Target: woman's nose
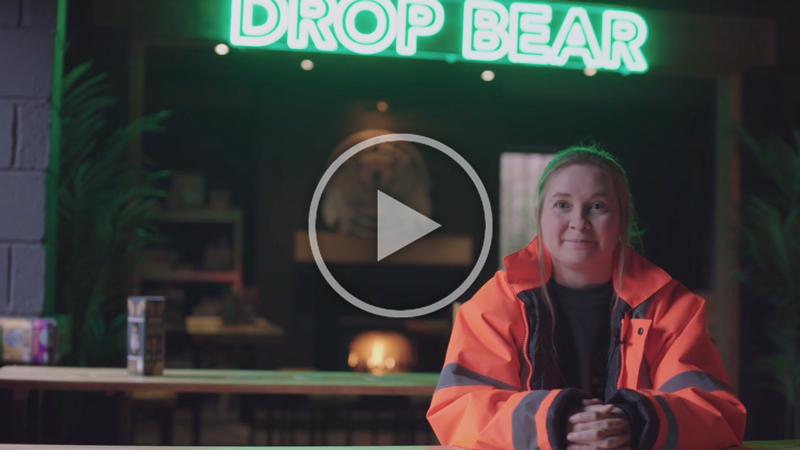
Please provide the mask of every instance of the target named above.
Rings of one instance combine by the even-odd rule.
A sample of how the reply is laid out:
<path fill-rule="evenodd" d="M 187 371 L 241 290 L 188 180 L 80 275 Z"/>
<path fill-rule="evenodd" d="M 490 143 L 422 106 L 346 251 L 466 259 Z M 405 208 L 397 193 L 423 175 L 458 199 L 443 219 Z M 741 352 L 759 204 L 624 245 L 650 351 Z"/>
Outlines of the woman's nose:
<path fill-rule="evenodd" d="M 574 229 L 582 231 L 589 229 L 591 225 L 589 221 L 586 219 L 582 213 L 576 213 L 571 217 L 570 223 L 570 227 Z"/>

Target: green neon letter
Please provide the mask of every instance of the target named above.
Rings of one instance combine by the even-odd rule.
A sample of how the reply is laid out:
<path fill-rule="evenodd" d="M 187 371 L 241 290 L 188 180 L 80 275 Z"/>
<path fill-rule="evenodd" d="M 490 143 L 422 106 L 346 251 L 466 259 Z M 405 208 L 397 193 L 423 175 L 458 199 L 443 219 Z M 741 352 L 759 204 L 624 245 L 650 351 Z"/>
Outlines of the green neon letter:
<path fill-rule="evenodd" d="M 580 7 L 571 7 L 568 12 L 555 40 L 552 49 L 552 65 L 561 66 L 566 64 L 570 56 L 580 56 L 587 67 L 599 68 L 603 66 L 603 57 L 595 34 L 585 9 Z"/>
<path fill-rule="evenodd" d="M 318 50 L 333 51 L 338 48 L 338 44 L 330 28 L 334 20 L 336 4 L 335 0 L 289 0 L 288 29 L 287 43 L 290 48 L 300 50 L 308 48 L 309 36 Z"/>
<path fill-rule="evenodd" d="M 264 46 L 272 44 L 282 37 L 288 28 L 286 19 L 288 8 L 286 0 L 233 0 L 232 8 L 230 42 L 234 45 L 245 46 Z M 254 24 L 255 8 L 262 8 L 266 15 L 265 23 Z"/>
<path fill-rule="evenodd" d="M 552 18 L 552 8 L 548 5 L 517 2 L 511 4 L 510 9 L 509 40 L 509 60 L 515 63 L 538 64 L 545 65 L 550 64 L 550 25 Z"/>
<path fill-rule="evenodd" d="M 401 55 L 410 56 L 414 55 L 417 50 L 417 38 L 421 36 L 430 36 L 435 34 L 441 30 L 444 22 L 444 11 L 441 3 L 437 0 L 399 0 L 398 5 L 398 20 L 397 53 Z"/>
<path fill-rule="evenodd" d="M 492 61 L 497 60 L 506 55 L 508 36 L 507 29 L 509 21 L 508 10 L 499 2 L 488 0 L 466 0 L 464 10 L 464 19 L 462 53 L 464 58 L 469 60 Z"/>
<path fill-rule="evenodd" d="M 604 11 L 603 16 L 602 47 L 603 48 L 605 68 L 611 70 L 619 69 L 622 61 L 627 69 L 633 72 L 644 72 L 648 70 L 648 64 L 640 49 L 646 40 L 648 32 L 647 25 L 642 17 L 634 13 L 619 11 Z"/>
<path fill-rule="evenodd" d="M 378 53 L 388 48 L 396 37 L 396 22 L 397 10 L 390 0 L 342 0 L 338 5 L 334 24 L 336 36 L 343 45 L 352 52 L 362 54 L 373 54 Z M 356 16 L 362 12 L 372 14 L 378 22 L 375 30 L 369 33 L 363 33 L 356 28 Z"/>

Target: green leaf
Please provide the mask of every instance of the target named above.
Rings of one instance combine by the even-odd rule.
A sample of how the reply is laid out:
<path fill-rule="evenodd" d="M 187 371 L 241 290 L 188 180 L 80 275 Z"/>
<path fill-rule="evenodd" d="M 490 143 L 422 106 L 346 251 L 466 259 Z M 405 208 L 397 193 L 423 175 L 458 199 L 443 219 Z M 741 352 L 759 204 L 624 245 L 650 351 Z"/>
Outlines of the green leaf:
<path fill-rule="evenodd" d="M 58 216 L 57 254 L 59 273 L 59 309 L 72 319 L 70 340 L 73 345 L 66 364 L 106 366 L 124 353 L 126 326 L 125 298 L 130 292 L 129 282 L 131 262 L 137 258 L 128 250 L 145 248 L 148 244 L 165 238 L 159 235 L 152 219 L 152 210 L 166 194 L 157 184 L 167 173 L 163 171 L 153 172 L 132 163 L 127 151 L 131 140 L 145 132 L 163 131 L 162 121 L 171 114 L 165 111 L 125 124 L 111 124 L 112 109 L 117 102 L 111 91 L 107 73 L 91 73 L 92 64 L 88 62 L 77 67 L 64 76 L 64 90 L 61 113 L 62 117 L 61 166 L 57 182 Z"/>
<path fill-rule="evenodd" d="M 759 308 L 765 312 L 764 327 L 775 351 L 758 359 L 755 368 L 766 376 L 766 381 L 757 388 L 775 390 L 786 400 L 788 417 L 800 418 L 800 334 L 800 254 L 800 133 L 793 129 L 794 147 L 782 139 L 774 135 L 758 141 L 742 128 L 738 128 L 739 134 L 745 148 L 754 158 L 765 178 L 771 185 L 768 191 L 757 196 L 751 195 L 745 200 L 742 218 L 741 239 L 743 254 L 743 267 L 742 280 L 758 296 Z M 800 433 L 800 421 L 793 425 L 787 418 L 787 434 Z"/>

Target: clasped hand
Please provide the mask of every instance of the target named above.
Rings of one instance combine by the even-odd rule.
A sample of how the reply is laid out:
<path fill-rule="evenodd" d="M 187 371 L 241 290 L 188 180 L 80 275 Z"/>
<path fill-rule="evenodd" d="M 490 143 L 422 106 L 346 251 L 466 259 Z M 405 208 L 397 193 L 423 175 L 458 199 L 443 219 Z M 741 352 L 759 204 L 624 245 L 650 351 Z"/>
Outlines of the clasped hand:
<path fill-rule="evenodd" d="M 566 427 L 568 444 L 567 450 L 597 450 L 601 449 L 630 450 L 631 433 L 629 424 L 620 409 L 608 404 L 603 404 L 600 400 L 599 399 L 583 400 L 583 406 L 567 419 Z"/>

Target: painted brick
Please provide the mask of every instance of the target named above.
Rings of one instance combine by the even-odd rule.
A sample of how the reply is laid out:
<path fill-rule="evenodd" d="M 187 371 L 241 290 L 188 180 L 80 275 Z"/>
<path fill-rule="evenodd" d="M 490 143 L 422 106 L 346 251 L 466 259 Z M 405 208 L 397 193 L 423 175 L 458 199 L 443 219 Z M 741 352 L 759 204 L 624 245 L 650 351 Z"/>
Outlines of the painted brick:
<path fill-rule="evenodd" d="M 21 22 L 22 26 L 29 26 L 43 28 L 54 29 L 56 25 L 57 11 L 57 4 L 58 0 L 22 0 L 22 18 Z"/>
<path fill-rule="evenodd" d="M 47 169 L 49 156 L 50 130 L 50 105 L 46 103 L 27 103 L 19 106 L 17 112 L 17 157 L 15 161 L 15 167 L 25 169 Z"/>
<path fill-rule="evenodd" d="M 13 159 L 14 145 L 14 105 L 9 102 L 0 102 L 0 168 L 6 168 L 10 166 Z"/>
<path fill-rule="evenodd" d="M 20 0 L 0 0 L 0 26 L 7 26 L 14 27 L 19 24 L 20 16 Z"/>
<path fill-rule="evenodd" d="M 38 242 L 42 241 L 44 235 L 45 203 L 45 173 L 36 171 L 24 171 L 0 170 L 0 241 L 25 241 Z"/>
<path fill-rule="evenodd" d="M 45 99 L 49 97 L 51 92 L 52 68 L 54 37 L 54 29 L 38 28 L 0 28 L 0 97 L 31 97 Z"/>
<path fill-rule="evenodd" d="M 10 292 L 9 266 L 10 250 L 8 246 L 0 244 L 0 311 L 6 310 L 9 306 L 9 290 Z"/>
<path fill-rule="evenodd" d="M 15 315 L 28 315 L 37 316 L 41 314 L 43 309 L 45 274 L 45 249 L 43 245 L 11 245 L 10 295 L 10 299 L 7 313 Z"/>

